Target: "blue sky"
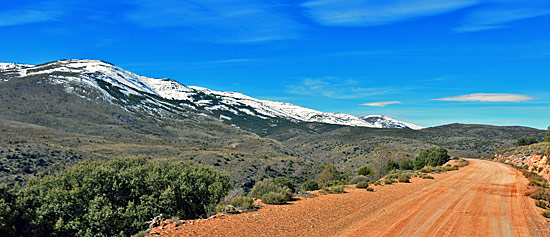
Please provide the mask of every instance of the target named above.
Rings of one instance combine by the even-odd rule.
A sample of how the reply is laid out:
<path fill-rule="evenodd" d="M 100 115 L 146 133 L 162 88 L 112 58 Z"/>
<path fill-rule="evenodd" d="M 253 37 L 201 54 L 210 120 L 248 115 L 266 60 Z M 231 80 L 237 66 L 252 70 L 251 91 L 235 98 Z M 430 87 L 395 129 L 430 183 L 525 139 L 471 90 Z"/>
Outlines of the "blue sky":
<path fill-rule="evenodd" d="M 139 74 L 151 77 L 169 77 L 187 85 L 203 86 L 216 90 L 237 91 L 254 97 L 287 102 L 327 112 L 341 112 L 356 115 L 381 114 L 424 126 L 432 126 L 456 122 L 502 125 L 521 125 L 545 129 L 550 123 L 550 0 L 371 0 L 307 0 L 303 1 L 209 0 L 193 1 L 171 0 L 122 0 L 118 1 L 88 0 L 5 1 L 0 9 L 0 61 L 36 64 L 67 58 L 87 58 L 107 61 Z"/>

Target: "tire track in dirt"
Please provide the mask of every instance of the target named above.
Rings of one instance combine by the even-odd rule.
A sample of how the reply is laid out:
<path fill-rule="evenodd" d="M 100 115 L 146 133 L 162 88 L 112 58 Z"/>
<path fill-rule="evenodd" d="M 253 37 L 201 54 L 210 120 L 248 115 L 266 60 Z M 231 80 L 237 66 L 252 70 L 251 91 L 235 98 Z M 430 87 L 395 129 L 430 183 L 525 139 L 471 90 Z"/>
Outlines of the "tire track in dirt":
<path fill-rule="evenodd" d="M 353 188 L 346 189 L 346 194 L 321 195 L 314 198 L 306 198 L 281 206 L 268 205 L 255 212 L 221 216 L 214 219 L 197 221 L 190 225 L 155 230 L 163 235 L 170 236 L 354 236 L 550 236 L 548 221 L 540 215 L 541 210 L 534 205 L 534 201 L 525 195 L 527 181 L 520 172 L 506 165 L 487 161 L 469 159 L 471 164 L 456 171 L 433 175 L 435 180 L 412 179 L 412 183 L 401 183 L 375 187 L 375 193 Z"/>

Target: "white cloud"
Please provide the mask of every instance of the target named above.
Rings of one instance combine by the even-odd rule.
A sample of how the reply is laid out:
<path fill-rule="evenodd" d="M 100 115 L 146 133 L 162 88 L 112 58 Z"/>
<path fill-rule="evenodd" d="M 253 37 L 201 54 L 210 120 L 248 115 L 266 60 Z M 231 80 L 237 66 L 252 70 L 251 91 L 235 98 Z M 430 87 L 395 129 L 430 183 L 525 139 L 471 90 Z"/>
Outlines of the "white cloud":
<path fill-rule="evenodd" d="M 306 11 L 306 15 L 321 25 L 334 26 L 369 26 L 382 25 L 411 20 L 436 15 L 443 14 L 470 7 L 478 3 L 478 0 L 392 0 L 379 1 L 357 0 L 312 0 L 302 4 Z"/>
<path fill-rule="evenodd" d="M 534 98 L 524 95 L 515 94 L 495 93 L 473 93 L 475 94 L 470 94 L 452 97 L 448 97 L 436 99 L 431 100 L 446 101 L 470 101 L 493 102 L 522 102 L 531 100 Z"/>
<path fill-rule="evenodd" d="M 50 21 L 54 20 L 59 13 L 55 11 L 48 11 L 32 10 L 13 10 L 0 12 L 0 26 L 10 26 L 21 25 L 40 22 Z"/>
<path fill-rule="evenodd" d="M 157 28 L 172 28 L 184 34 L 188 38 L 203 41 L 246 43 L 298 38 L 302 27 L 288 11 L 289 6 L 280 4 L 276 1 L 246 0 L 204 0 L 200 1 L 180 0 L 140 0 L 134 2 L 136 8 L 125 15 L 129 20 L 146 27 Z"/>
<path fill-rule="evenodd" d="M 360 85 L 360 82 L 350 79 L 343 79 L 335 77 L 323 77 L 321 78 L 305 78 L 297 83 L 286 86 L 288 93 L 300 95 L 304 95 L 321 96 L 338 99 L 350 99 L 366 97 L 376 95 L 380 95 L 393 93 L 404 90 L 403 89 L 388 87 L 364 87 Z"/>
<path fill-rule="evenodd" d="M 481 5 L 470 10 L 460 26 L 454 29 L 456 32 L 469 32 L 495 29 L 507 27 L 507 24 L 516 21 L 550 14 L 550 1 L 546 0 L 532 0 L 528 1 L 520 0 L 488 0 Z"/>
<path fill-rule="evenodd" d="M 388 101 L 384 102 L 375 102 L 360 104 L 366 106 L 381 107 L 385 107 L 386 105 L 397 104 L 402 104 L 402 102 L 398 101 Z"/>

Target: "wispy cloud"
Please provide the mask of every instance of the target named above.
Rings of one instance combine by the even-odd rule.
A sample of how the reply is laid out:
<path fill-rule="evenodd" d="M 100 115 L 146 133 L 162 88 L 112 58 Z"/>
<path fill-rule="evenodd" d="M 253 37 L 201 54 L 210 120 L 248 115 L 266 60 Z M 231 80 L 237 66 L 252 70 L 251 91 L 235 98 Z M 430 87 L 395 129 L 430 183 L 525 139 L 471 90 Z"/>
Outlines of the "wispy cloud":
<path fill-rule="evenodd" d="M 405 0 L 383 1 L 353 0 L 313 0 L 301 4 L 306 10 L 306 15 L 321 25 L 332 26 L 372 26 L 389 24 L 416 19 L 424 17 L 442 14 L 473 6 L 479 2 L 476 0 Z"/>
<path fill-rule="evenodd" d="M 287 91 L 292 94 L 303 95 L 321 96 L 338 99 L 350 99 L 367 97 L 377 95 L 381 95 L 394 93 L 405 90 L 403 89 L 388 87 L 362 87 L 358 81 L 350 79 L 343 79 L 335 77 L 325 77 L 321 78 L 305 78 L 297 83 L 286 86 Z"/>
<path fill-rule="evenodd" d="M 473 93 L 475 94 L 470 94 L 452 97 L 448 97 L 436 99 L 431 100 L 446 101 L 470 101 L 493 102 L 522 102 L 531 100 L 534 98 L 524 95 L 515 94 L 495 93 Z"/>
<path fill-rule="evenodd" d="M 373 102 L 361 104 L 362 105 L 367 106 L 380 107 L 384 107 L 388 105 L 395 104 L 402 104 L 402 102 L 398 101 L 387 101 L 383 102 Z"/>
<path fill-rule="evenodd" d="M 231 1 L 227 0 L 205 0 L 201 1 L 181 0 L 160 0 L 154 1 L 140 0 L 135 2 L 135 9 L 126 14 L 128 19 L 146 27 L 157 28 L 170 28 L 186 34 L 188 38 L 204 41 L 247 43 L 287 39 L 299 37 L 301 26 L 288 11 L 289 6 L 281 4 L 276 1 L 246 0 Z"/>
<path fill-rule="evenodd" d="M 488 0 L 483 2 L 483 4 L 470 10 L 460 26 L 454 29 L 456 32 L 467 32 L 489 30 L 507 27 L 511 22 L 550 14 L 550 1 L 546 0 L 532 0 L 528 1 L 520 0 Z"/>
<path fill-rule="evenodd" d="M 56 11 L 48 11 L 34 10 L 28 9 L 30 10 L 18 10 L 0 11 L 0 26 L 11 26 L 22 25 L 32 23 L 51 21 L 55 19 L 60 13 Z"/>

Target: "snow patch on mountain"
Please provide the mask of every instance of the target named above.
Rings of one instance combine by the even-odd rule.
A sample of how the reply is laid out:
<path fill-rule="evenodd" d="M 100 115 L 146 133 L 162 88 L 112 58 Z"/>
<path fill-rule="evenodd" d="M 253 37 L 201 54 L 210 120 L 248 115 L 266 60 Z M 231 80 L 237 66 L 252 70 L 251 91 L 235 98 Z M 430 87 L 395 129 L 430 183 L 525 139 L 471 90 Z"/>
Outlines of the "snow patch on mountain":
<path fill-rule="evenodd" d="M 314 122 L 341 125 L 380 128 L 399 128 L 422 129 L 423 127 L 378 115 L 370 115 L 361 117 L 340 113 L 327 113 L 283 102 L 256 99 L 238 92 L 230 92 L 216 91 L 196 86 L 186 86 L 174 80 L 168 79 L 158 79 L 141 76 L 125 70 L 112 64 L 97 60 L 77 59 L 69 59 L 34 66 L 24 64 L 0 63 L 0 72 L 19 73 L 19 76 L 25 76 L 46 75 L 52 83 L 61 84 L 70 82 L 97 88 L 103 92 L 109 100 L 113 100 L 111 96 L 100 87 L 97 80 L 102 80 L 118 88 L 121 93 L 138 95 L 151 94 L 169 100 L 187 101 L 179 107 L 194 108 L 200 108 L 211 111 L 226 111 L 236 115 L 243 115 L 254 116 L 262 119 L 281 118 L 303 122 Z M 162 104 L 169 106 L 165 102 L 146 99 L 147 103 Z M 227 117 L 217 117 L 227 119 Z"/>

